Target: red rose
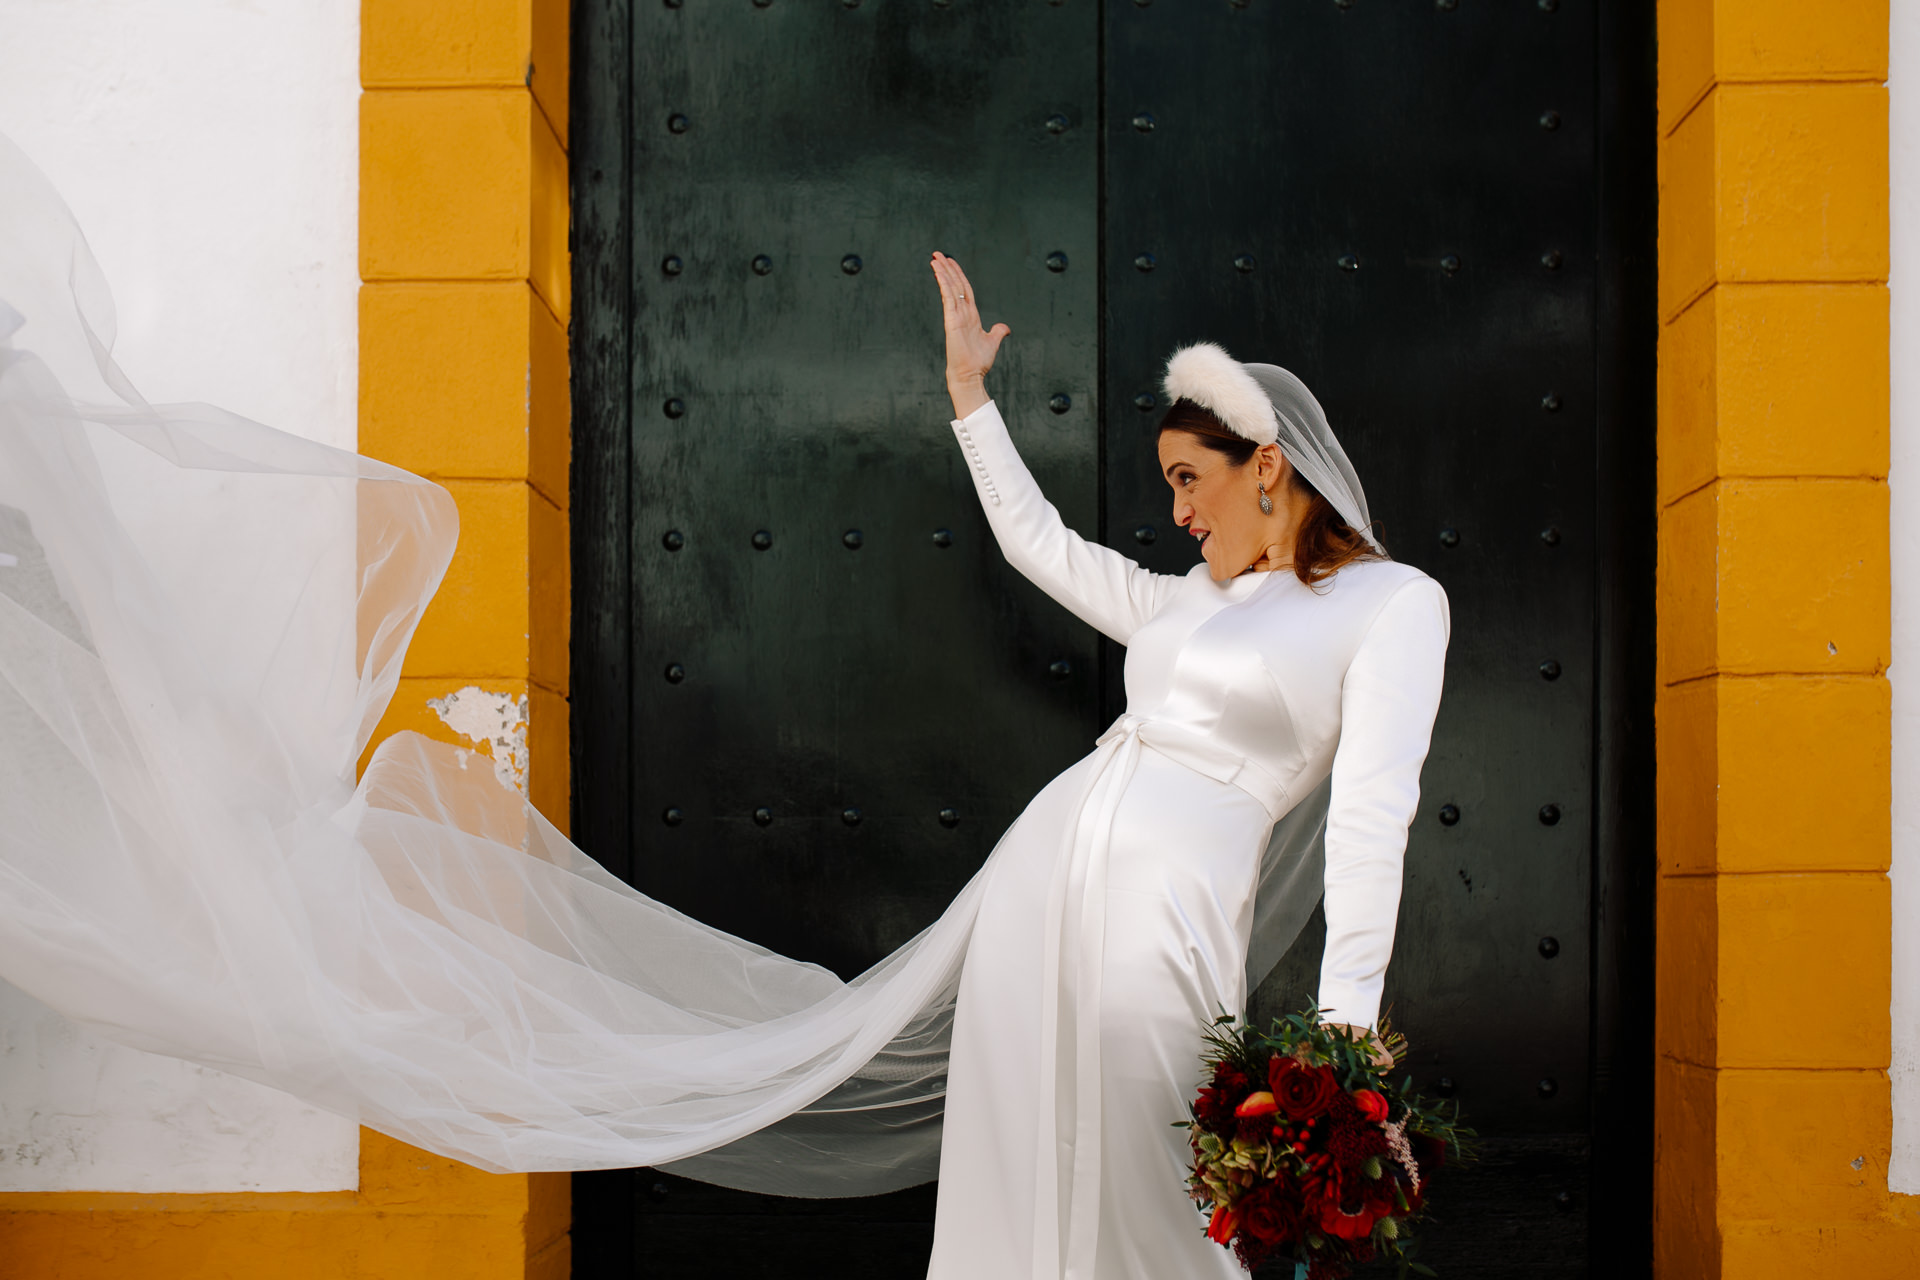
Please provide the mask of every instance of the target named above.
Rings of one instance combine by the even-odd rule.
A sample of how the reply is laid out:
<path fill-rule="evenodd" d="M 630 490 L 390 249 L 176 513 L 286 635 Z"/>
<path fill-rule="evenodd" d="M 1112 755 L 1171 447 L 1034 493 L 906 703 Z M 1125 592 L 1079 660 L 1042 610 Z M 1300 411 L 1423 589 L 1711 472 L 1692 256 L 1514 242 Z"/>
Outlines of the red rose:
<path fill-rule="evenodd" d="M 1296 1201 L 1287 1197 L 1277 1186 L 1269 1185 L 1251 1193 L 1240 1202 L 1241 1226 L 1244 1233 L 1268 1248 L 1290 1243 L 1300 1238 L 1303 1225 L 1300 1206 Z"/>
<path fill-rule="evenodd" d="M 1293 1058 L 1276 1056 L 1269 1066 L 1269 1086 L 1281 1111 L 1294 1121 L 1303 1121 L 1322 1115 L 1343 1092 L 1331 1070 L 1325 1067 L 1305 1067 Z"/>
<path fill-rule="evenodd" d="M 1386 1122 L 1390 1107 L 1384 1097 L 1371 1089 L 1360 1089 L 1352 1092 L 1352 1096 L 1362 1113 L 1372 1120 L 1378 1122 Z"/>

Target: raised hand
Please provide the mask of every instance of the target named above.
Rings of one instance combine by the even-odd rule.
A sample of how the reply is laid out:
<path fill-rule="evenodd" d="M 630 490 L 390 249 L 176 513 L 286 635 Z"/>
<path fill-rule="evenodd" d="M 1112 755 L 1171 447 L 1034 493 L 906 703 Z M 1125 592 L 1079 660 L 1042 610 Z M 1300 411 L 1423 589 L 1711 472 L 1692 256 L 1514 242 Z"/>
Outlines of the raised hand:
<path fill-rule="evenodd" d="M 936 250 L 930 262 L 941 292 L 947 356 L 946 378 L 957 416 L 965 417 L 988 401 L 983 382 L 996 357 L 1001 342 L 1011 331 L 1005 323 L 998 323 L 990 330 L 982 330 L 977 302 L 972 286 L 957 262 Z"/>

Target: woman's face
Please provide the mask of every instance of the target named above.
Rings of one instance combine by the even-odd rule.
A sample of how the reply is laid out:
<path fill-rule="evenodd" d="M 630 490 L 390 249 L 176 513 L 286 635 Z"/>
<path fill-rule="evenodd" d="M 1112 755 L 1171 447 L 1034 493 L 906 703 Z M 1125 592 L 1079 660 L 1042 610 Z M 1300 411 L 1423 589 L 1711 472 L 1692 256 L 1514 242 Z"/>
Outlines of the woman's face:
<path fill-rule="evenodd" d="M 1276 531 L 1275 518 L 1283 513 L 1285 464 L 1276 446 L 1266 446 L 1244 465 L 1236 467 L 1228 457 L 1207 446 L 1193 433 L 1168 429 L 1157 438 L 1162 473 L 1174 492 L 1173 520 L 1200 541 L 1202 554 L 1215 582 L 1235 577 L 1261 558 Z M 1271 517 L 1259 509 L 1259 486 L 1262 481 L 1276 506 Z"/>

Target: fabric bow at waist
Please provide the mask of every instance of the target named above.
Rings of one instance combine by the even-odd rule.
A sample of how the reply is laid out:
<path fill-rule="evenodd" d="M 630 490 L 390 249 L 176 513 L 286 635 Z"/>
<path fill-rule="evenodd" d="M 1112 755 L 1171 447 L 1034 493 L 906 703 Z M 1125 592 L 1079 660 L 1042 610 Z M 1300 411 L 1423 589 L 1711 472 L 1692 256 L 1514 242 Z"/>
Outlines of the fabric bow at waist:
<path fill-rule="evenodd" d="M 1260 764 L 1216 743 L 1209 735 L 1177 723 L 1128 714 L 1121 715 L 1097 740 L 1097 746 L 1132 735 L 1159 753 L 1202 774 L 1245 791 L 1261 803 L 1271 819 L 1277 822 L 1291 807 L 1288 789 Z"/>
<path fill-rule="evenodd" d="M 1090 1280 L 1098 1242 L 1102 1125 L 1100 1039 L 1109 851 L 1114 821 L 1144 746 L 1204 776 L 1235 786 L 1257 800 L 1275 822 L 1288 810 L 1288 792 L 1267 770 L 1197 731 L 1177 724 L 1125 713 L 1101 735 L 1050 882 L 1043 960 L 1039 1122 L 1035 1146 L 1036 1203 L 1032 1280 Z M 1072 1085 L 1064 1101 L 1061 1086 Z"/>

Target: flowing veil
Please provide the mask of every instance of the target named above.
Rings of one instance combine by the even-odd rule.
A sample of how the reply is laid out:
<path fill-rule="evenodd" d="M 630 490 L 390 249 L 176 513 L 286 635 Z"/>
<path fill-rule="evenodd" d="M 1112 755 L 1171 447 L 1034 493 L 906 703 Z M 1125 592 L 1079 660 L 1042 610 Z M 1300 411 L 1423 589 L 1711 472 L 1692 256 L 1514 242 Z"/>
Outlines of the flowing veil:
<path fill-rule="evenodd" d="M 990 860 L 935 923 L 852 982 L 712 929 L 627 887 L 575 847 L 475 754 L 404 732 L 382 742 L 356 787 L 354 766 L 396 687 L 406 646 L 452 555 L 458 520 L 447 492 L 409 473 L 199 404 L 147 404 L 114 365 L 112 299 L 69 211 L 31 161 L 0 136 L 0 977 L 63 1015 L 122 1043 L 257 1080 L 424 1148 L 495 1172 L 659 1165 L 722 1184 L 791 1195 L 869 1195 L 935 1177 L 953 995 Z M 1283 820 L 1267 853 L 1251 979 L 1276 962 L 1316 900 L 1324 793 Z"/>

